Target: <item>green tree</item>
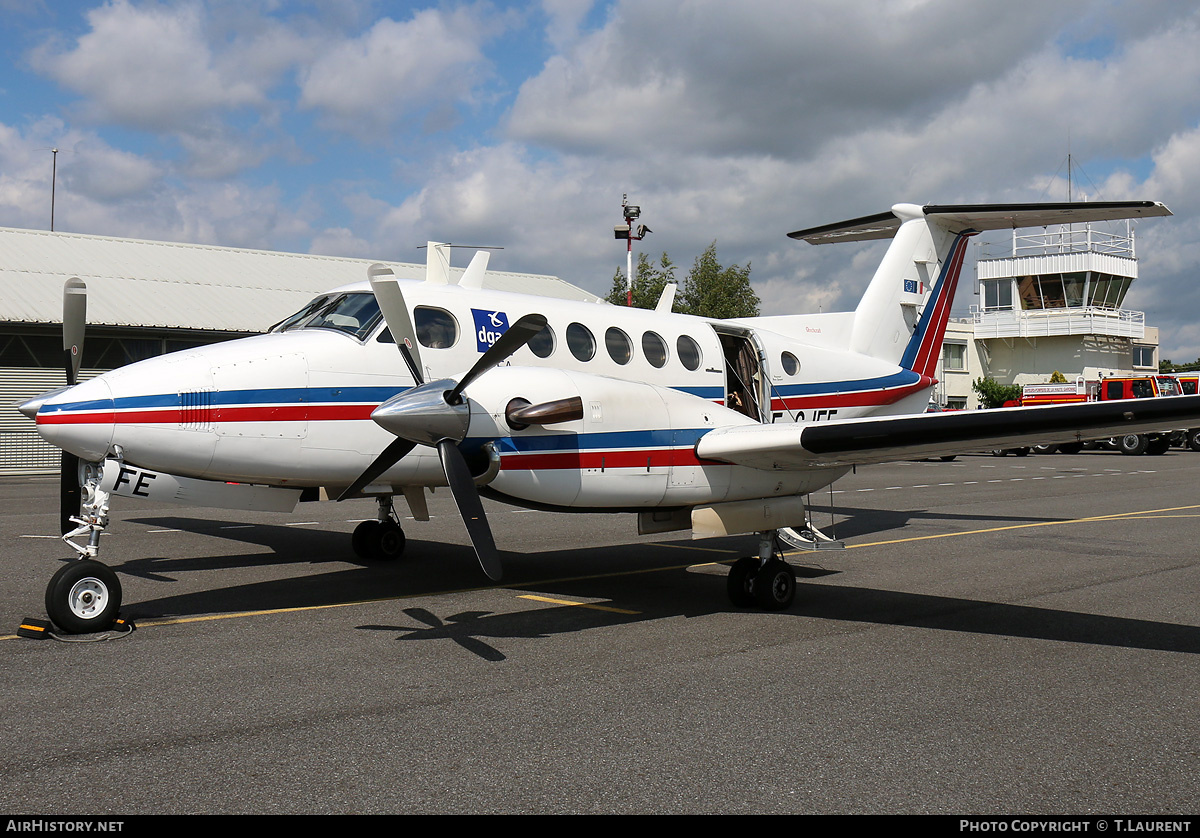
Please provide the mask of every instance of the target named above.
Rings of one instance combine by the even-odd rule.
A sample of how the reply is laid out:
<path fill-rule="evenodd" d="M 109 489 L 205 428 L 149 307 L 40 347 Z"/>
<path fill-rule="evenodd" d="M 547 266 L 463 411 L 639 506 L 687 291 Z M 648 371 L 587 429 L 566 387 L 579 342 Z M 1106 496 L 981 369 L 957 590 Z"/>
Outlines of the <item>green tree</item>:
<path fill-rule="evenodd" d="M 1001 385 L 990 377 L 975 379 L 972 384 L 972 388 L 979 397 L 981 402 L 985 408 L 1001 408 L 1006 401 L 1021 399 L 1021 385 Z"/>
<path fill-rule="evenodd" d="M 645 253 L 639 253 L 634 271 L 634 280 L 632 297 L 633 307 L 652 309 L 657 305 L 663 289 L 668 282 L 675 281 L 674 276 L 675 266 L 665 251 L 660 258 L 658 264 L 652 264 Z M 617 305 L 625 305 L 627 300 L 627 285 L 624 272 L 618 269 L 614 275 L 612 288 L 606 298 L 607 302 Z"/>
<path fill-rule="evenodd" d="M 1068 383 L 1066 378 L 1059 370 L 1055 370 L 1049 380 L 1049 383 Z"/>
<path fill-rule="evenodd" d="M 1200 370 L 1200 357 L 1196 361 L 1187 363 L 1175 364 L 1169 359 L 1160 360 L 1159 371 L 1161 373 L 1190 372 Z"/>
<path fill-rule="evenodd" d="M 677 310 L 693 315 L 723 319 L 758 316 L 760 302 L 749 281 L 750 265 L 724 267 L 718 262 L 715 240 L 695 261 L 685 280 Z"/>

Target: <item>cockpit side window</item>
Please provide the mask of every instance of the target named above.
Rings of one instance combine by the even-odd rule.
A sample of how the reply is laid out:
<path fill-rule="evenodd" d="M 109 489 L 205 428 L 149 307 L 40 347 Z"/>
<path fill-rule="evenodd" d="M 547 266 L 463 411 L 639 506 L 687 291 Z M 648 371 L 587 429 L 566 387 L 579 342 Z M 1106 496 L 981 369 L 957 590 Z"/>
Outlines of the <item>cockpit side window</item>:
<path fill-rule="evenodd" d="M 353 293 L 338 296 L 327 305 L 321 308 L 307 321 L 303 323 L 303 328 L 325 328 L 337 330 L 354 336 L 360 339 L 367 337 L 381 318 L 378 303 L 373 294 L 363 293 Z"/>

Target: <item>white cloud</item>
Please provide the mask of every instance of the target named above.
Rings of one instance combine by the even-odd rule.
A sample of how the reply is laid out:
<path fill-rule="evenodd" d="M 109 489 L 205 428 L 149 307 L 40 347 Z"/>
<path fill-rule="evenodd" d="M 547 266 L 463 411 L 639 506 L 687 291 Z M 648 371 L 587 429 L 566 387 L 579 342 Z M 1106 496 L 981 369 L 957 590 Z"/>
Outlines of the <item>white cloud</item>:
<path fill-rule="evenodd" d="M 547 17 L 546 35 L 553 47 L 560 51 L 569 47 L 579 38 L 581 25 L 594 4 L 592 0 L 542 0 L 543 10 Z"/>
<path fill-rule="evenodd" d="M 310 253 L 329 256 L 341 256 L 357 258 L 369 258 L 372 253 L 370 244 L 347 228 L 328 228 L 317 233 L 313 238 L 309 249 Z"/>
<path fill-rule="evenodd" d="M 487 67 L 480 44 L 489 32 L 479 16 L 464 9 L 448 14 L 432 8 L 417 12 L 410 20 L 400 22 L 390 19 L 380 20 L 363 36 L 339 42 L 318 56 L 301 75 L 299 107 L 318 110 L 329 124 L 360 137 L 374 136 L 428 104 L 451 103 L 468 98 Z"/>
<path fill-rule="evenodd" d="M 52 41 L 31 54 L 35 68 L 85 97 L 85 113 L 94 120 L 117 123 L 150 131 L 190 129 L 204 122 L 214 111 L 263 106 L 266 97 L 261 80 L 232 72 L 223 65 L 206 40 L 202 8 L 195 4 L 135 6 L 125 0 L 113 0 L 87 14 L 91 29 L 70 46 Z"/>
<path fill-rule="evenodd" d="M 164 174 L 163 166 L 143 157 L 108 146 L 95 140 L 81 140 L 59 157 L 60 186 L 69 192 L 103 203 L 112 203 L 149 192 L 158 186 Z"/>
<path fill-rule="evenodd" d="M 1084 5 L 1082 1 L 1048 4 L 1029 1 L 1007 4 L 1003 15 L 982 4 L 943 2 L 899 4 L 761 2 L 738 4 L 699 0 L 686 3 L 620 3 L 609 22 L 548 62 L 541 74 L 524 84 L 512 114 L 510 132 L 517 138 L 563 149 L 629 153 L 665 148 L 712 153 L 766 153 L 787 157 L 800 156 L 829 137 L 889 120 L 910 122 L 937 110 L 981 79 L 987 79 L 1043 44 L 1045 33 L 1068 21 Z"/>

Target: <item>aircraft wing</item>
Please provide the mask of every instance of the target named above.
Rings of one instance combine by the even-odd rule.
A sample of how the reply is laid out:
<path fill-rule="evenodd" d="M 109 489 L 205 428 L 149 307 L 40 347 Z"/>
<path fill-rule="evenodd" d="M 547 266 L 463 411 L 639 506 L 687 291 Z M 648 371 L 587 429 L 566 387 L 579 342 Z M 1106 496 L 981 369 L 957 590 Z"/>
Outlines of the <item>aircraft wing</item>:
<path fill-rule="evenodd" d="M 988 230 L 1046 226 L 1060 224 L 1172 215 L 1162 203 L 1150 201 L 1111 201 L 1107 202 L 1085 202 L 952 205 L 927 205 L 919 208 L 926 216 L 938 219 L 946 226 L 958 231 L 970 229 L 979 232 Z M 903 222 L 894 212 L 890 211 L 792 232 L 787 236 L 814 244 L 861 241 L 892 238 Z"/>
<path fill-rule="evenodd" d="M 1137 433 L 1149 433 L 1200 426 L 1200 395 L 1074 404 L 837 420 L 810 424 L 745 425 L 714 429 L 699 440 L 695 452 L 702 458 L 769 470 L 794 470 L 831 466 L 878 463 L 923 457 L 958 454 L 968 451 L 1065 443 Z"/>

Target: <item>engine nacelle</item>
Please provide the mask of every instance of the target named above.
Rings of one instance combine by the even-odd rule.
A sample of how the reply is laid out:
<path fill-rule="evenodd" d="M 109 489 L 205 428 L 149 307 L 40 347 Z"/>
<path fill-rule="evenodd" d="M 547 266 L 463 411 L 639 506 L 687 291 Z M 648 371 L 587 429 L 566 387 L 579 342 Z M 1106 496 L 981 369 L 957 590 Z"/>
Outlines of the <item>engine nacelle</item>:
<path fill-rule="evenodd" d="M 493 441 L 500 455 L 500 468 L 489 488 L 517 500 L 558 507 L 634 509 L 670 505 L 688 506 L 739 497 L 755 497 L 795 493 L 805 482 L 804 475 L 782 476 L 697 458 L 695 442 L 715 427 L 754 423 L 750 418 L 705 399 L 671 388 L 571 371 L 540 368 L 501 367 L 485 373 L 466 390 L 472 409 L 468 440 Z M 516 398 L 536 405 L 574 396 L 582 400 L 583 418 L 547 425 L 512 428 L 506 418 L 506 408 Z"/>

